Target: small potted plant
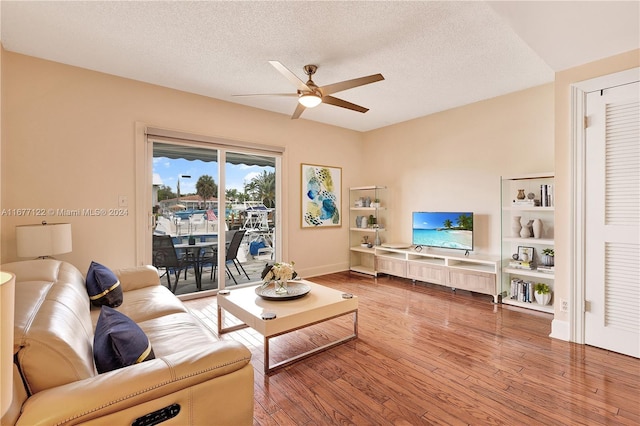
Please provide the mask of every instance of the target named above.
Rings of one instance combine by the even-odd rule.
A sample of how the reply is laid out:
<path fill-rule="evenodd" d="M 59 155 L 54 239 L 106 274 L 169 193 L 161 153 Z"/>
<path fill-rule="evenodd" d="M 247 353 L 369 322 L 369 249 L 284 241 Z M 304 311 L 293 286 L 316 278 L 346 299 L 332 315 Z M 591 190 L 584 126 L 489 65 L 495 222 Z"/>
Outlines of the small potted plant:
<path fill-rule="evenodd" d="M 554 249 L 549 248 L 545 248 L 542 252 L 542 261 L 543 265 L 548 266 L 554 266 Z"/>
<path fill-rule="evenodd" d="M 371 203 L 371 207 L 376 208 L 380 208 L 380 199 L 376 198 L 375 198 L 373 202 Z"/>
<path fill-rule="evenodd" d="M 551 289 L 547 284 L 543 283 L 536 283 L 534 289 L 534 296 L 537 303 L 541 305 L 546 305 L 550 302 L 551 298 Z"/>

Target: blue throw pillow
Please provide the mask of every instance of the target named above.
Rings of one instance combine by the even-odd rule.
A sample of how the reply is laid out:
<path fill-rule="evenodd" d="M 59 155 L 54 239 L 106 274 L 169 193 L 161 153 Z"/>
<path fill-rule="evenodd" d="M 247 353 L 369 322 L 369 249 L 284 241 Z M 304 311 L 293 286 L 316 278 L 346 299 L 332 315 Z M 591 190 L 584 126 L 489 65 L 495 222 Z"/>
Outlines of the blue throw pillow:
<path fill-rule="evenodd" d="M 96 262 L 92 261 L 86 279 L 86 285 L 88 294 L 92 304 L 99 307 L 104 305 L 115 308 L 121 305 L 123 301 L 123 293 L 122 288 L 118 279 L 114 273 L 106 267 Z"/>
<path fill-rule="evenodd" d="M 143 330 L 132 320 L 121 312 L 107 306 L 102 306 L 100 315 L 96 325 L 94 340 L 94 360 L 98 372 L 103 373 L 149 360 L 154 359 L 155 355 L 150 342 Z"/>

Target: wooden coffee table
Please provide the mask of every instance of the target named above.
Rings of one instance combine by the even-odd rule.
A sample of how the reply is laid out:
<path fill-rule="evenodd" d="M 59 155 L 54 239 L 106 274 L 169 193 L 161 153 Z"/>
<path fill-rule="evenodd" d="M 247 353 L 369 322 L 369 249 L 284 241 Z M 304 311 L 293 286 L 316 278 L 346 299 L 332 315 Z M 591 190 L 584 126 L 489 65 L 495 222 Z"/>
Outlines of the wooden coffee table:
<path fill-rule="evenodd" d="M 357 320 L 358 316 L 358 300 L 356 296 L 303 280 L 298 282 L 309 285 L 310 291 L 302 297 L 292 300 L 266 300 L 256 294 L 256 289 L 260 285 L 230 290 L 221 290 L 218 294 L 217 300 L 218 310 L 218 335 L 250 327 L 264 336 L 264 370 L 267 375 L 277 369 L 350 340 L 357 338 L 358 332 Z M 353 333 L 345 337 L 301 354 L 289 358 L 271 366 L 269 359 L 269 342 L 271 338 L 349 314 L 353 314 Z M 223 311 L 230 313 L 244 323 L 223 329 Z"/>

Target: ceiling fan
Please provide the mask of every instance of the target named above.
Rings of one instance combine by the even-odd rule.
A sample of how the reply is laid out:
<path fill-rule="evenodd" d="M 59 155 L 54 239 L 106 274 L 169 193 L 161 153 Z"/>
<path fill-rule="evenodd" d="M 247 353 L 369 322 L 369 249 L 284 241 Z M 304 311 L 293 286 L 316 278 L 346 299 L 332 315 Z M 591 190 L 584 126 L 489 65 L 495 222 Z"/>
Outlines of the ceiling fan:
<path fill-rule="evenodd" d="M 301 80 L 293 73 L 278 61 L 269 61 L 269 63 L 294 85 L 297 89 L 297 93 L 262 94 L 240 95 L 233 96 L 293 96 L 298 97 L 298 103 L 291 119 L 298 119 L 306 108 L 312 108 L 322 103 L 340 107 L 363 113 L 367 112 L 369 109 L 335 97 L 330 95 L 338 92 L 379 81 L 384 80 L 383 74 L 376 74 L 322 86 L 318 86 L 313 82 L 312 77 L 315 73 L 318 67 L 315 65 L 305 65 L 303 69 L 309 80 L 306 83 Z"/>

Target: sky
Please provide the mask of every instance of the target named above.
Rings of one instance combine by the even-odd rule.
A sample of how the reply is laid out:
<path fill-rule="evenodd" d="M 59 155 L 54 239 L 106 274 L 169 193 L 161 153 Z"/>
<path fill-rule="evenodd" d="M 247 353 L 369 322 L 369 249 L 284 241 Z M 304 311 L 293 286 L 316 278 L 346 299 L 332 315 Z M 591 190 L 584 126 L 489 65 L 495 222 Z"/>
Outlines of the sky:
<path fill-rule="evenodd" d="M 467 216 L 471 216 L 472 212 L 413 212 L 413 229 L 432 229 L 442 227 L 446 219 L 451 220 L 453 226 L 456 226 L 458 217 L 462 214 L 466 214 Z"/>
<path fill-rule="evenodd" d="M 153 164 L 154 184 L 158 183 L 170 187 L 174 193 L 177 189 L 177 181 L 179 175 L 188 175 L 192 178 L 180 178 L 180 193 L 185 194 L 196 193 L 195 186 L 200 176 L 206 174 L 210 175 L 218 185 L 218 162 L 205 162 L 198 160 L 172 159 L 161 157 L 153 157 Z M 273 167 L 267 167 L 227 164 L 226 184 L 227 189 L 234 188 L 242 191 L 245 183 L 248 183 L 254 177 L 261 174 L 264 169 L 270 172 L 274 171 Z"/>

